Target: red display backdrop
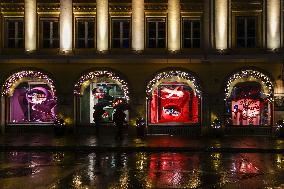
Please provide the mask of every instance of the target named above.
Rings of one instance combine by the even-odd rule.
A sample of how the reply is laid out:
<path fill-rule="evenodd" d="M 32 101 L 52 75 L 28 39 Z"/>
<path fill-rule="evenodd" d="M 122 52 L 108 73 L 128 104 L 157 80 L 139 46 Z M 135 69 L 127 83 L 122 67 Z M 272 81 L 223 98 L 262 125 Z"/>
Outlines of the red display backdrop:
<path fill-rule="evenodd" d="M 151 123 L 165 123 L 169 122 L 186 123 L 198 123 L 198 97 L 194 95 L 194 92 L 187 86 L 183 84 L 177 83 L 169 83 L 160 85 L 153 93 L 152 98 L 150 104 L 150 108 Z"/>

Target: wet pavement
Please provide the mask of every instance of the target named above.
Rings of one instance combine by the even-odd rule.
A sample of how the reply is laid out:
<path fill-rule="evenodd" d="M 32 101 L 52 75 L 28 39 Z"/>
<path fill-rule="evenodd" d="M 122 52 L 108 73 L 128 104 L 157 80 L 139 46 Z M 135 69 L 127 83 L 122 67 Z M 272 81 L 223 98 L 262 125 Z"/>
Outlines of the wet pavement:
<path fill-rule="evenodd" d="M 62 136 L 57 136 L 51 133 L 46 134 L 44 133 L 33 133 L 17 134 L 12 134 L 0 135 L 0 151 L 4 147 L 111 147 L 131 147 L 136 148 L 136 147 L 159 148 L 236 148 L 259 149 L 284 149 L 284 140 L 283 138 L 259 136 L 227 136 L 218 138 L 203 136 L 197 137 L 191 136 L 187 137 L 164 135 L 151 135 L 144 138 L 139 138 L 134 135 L 125 135 L 123 140 L 115 140 L 115 133 L 111 134 L 106 134 L 102 133 L 98 138 L 95 134 L 69 134 Z"/>
<path fill-rule="evenodd" d="M 198 137 L 156 136 L 148 136 L 142 139 L 130 134 L 124 136 L 124 140 L 115 140 L 115 134 L 102 134 L 98 137 L 93 134 L 86 135 L 70 134 L 62 136 L 56 136 L 52 134 L 37 133 L 17 134 L 4 134 L 0 138 L 0 189 L 27 189 L 40 188 L 55 189 L 60 188 L 65 189 L 72 188 L 76 189 L 105 188 L 131 188 L 135 189 L 146 188 L 239 188 L 268 188 L 284 188 L 284 140 L 279 138 L 248 136 L 228 136 L 220 138 Z"/>
<path fill-rule="evenodd" d="M 0 155 L 0 189 L 7 189 L 30 188 L 65 189 L 69 188 L 76 189 L 99 188 L 131 188 L 135 189 L 144 188 L 227 188 L 231 189 L 238 188 L 242 189 L 249 188 L 284 188 L 284 154 L 271 154 L 243 153 L 237 154 L 223 153 L 149 153 L 145 152 L 129 153 L 92 153 L 88 154 L 68 153 L 60 153 L 62 152 L 51 153 L 2 152 Z"/>

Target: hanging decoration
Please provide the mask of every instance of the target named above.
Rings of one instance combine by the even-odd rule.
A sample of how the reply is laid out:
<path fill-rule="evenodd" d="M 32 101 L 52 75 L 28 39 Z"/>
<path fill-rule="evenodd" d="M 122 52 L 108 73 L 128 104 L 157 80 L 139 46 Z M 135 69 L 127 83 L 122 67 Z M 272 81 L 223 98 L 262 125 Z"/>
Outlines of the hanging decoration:
<path fill-rule="evenodd" d="M 114 73 L 110 71 L 94 71 L 84 75 L 83 75 L 75 85 L 74 94 L 77 95 L 83 95 L 85 89 L 91 82 L 99 79 L 104 77 L 109 79 L 115 82 L 120 86 L 122 90 L 124 95 L 124 99 L 127 101 L 129 101 L 129 91 L 128 84 L 122 79 Z M 97 92 L 98 94 L 99 97 L 99 92 Z"/>
<path fill-rule="evenodd" d="M 191 73 L 175 70 L 170 71 L 162 72 L 156 75 L 148 84 L 146 88 L 146 90 L 147 98 L 151 97 L 154 89 L 162 82 L 163 82 L 162 80 L 170 79 L 173 78 L 177 78 L 177 80 L 184 80 L 193 87 L 194 92 L 195 92 L 199 99 L 200 97 L 201 99 L 201 88 L 199 84 L 197 82 L 195 77 L 190 74 Z M 172 89 L 171 95 L 175 94 L 174 93 L 174 92 L 178 92 L 179 93 L 175 95 L 182 95 L 182 93 L 181 92 L 174 89 L 173 91 Z"/>
<path fill-rule="evenodd" d="M 47 84 L 50 88 L 51 90 L 52 96 L 56 97 L 55 93 L 56 93 L 54 82 L 46 75 L 38 71 L 34 71 L 28 70 L 30 71 L 22 71 L 15 73 L 7 79 L 3 86 L 2 96 L 12 96 L 16 87 L 21 83 L 26 80 L 30 79 L 33 80 L 42 81 Z"/>
<path fill-rule="evenodd" d="M 243 70 L 237 73 L 236 73 L 229 78 L 227 84 L 225 88 L 225 98 L 224 100 L 226 101 L 230 98 L 232 90 L 235 84 L 238 80 L 248 79 L 249 81 L 258 80 L 259 80 L 264 87 L 266 89 L 263 91 L 267 91 L 266 93 L 262 93 L 267 96 L 268 101 L 273 102 L 273 85 L 269 77 L 268 77 L 264 74 L 258 71 L 252 70 Z"/>

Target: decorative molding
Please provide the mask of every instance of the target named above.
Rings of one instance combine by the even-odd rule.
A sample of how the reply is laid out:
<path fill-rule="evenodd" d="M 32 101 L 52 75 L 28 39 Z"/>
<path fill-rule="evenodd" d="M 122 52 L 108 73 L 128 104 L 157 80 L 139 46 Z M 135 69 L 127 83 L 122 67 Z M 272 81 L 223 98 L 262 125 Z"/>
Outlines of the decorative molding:
<path fill-rule="evenodd" d="M 234 0 L 233 2 L 232 0 L 231 7 L 232 11 L 240 11 L 257 10 L 261 10 L 263 9 L 263 5 L 262 1 L 258 0 L 250 1 L 245 0 L 247 1 L 241 0 L 243 1 L 238 1 Z"/>

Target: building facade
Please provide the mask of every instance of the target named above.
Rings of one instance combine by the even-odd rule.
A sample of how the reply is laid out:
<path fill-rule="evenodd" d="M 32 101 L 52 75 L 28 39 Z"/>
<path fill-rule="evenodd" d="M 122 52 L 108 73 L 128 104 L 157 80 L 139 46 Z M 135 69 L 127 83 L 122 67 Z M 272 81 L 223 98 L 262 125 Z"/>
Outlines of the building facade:
<path fill-rule="evenodd" d="M 259 130 L 269 133 L 275 128 L 276 122 L 283 119 L 283 57 L 283 0 L 131 0 L 2 0 L 0 4 L 0 74 L 1 94 L 1 123 L 2 133 L 11 128 L 26 125 L 33 127 L 49 127 L 57 115 L 64 115 L 74 128 L 93 127 L 95 114 L 101 110 L 103 123 L 111 125 L 115 109 L 119 107 L 124 109 L 128 120 L 132 125 L 137 117 L 145 117 L 150 132 L 174 132 L 175 129 L 205 132 L 220 121 L 220 126 L 230 132 L 236 128 Z"/>

